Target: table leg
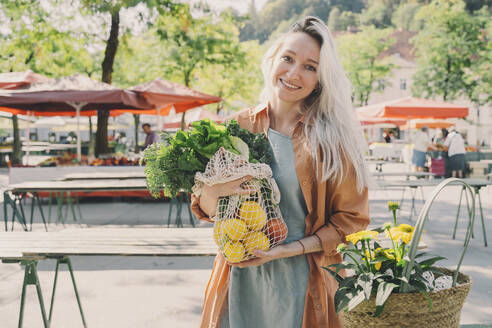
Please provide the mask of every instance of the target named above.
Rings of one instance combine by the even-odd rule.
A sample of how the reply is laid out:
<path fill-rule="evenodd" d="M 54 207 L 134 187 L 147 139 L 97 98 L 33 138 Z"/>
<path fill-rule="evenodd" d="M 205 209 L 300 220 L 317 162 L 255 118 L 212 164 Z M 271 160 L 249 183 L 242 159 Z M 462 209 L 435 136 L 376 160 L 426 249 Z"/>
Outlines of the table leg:
<path fill-rule="evenodd" d="M 21 262 L 25 265 L 25 273 L 22 291 L 18 327 L 20 328 L 22 327 L 24 310 L 25 298 L 26 289 L 27 285 L 35 285 L 36 287 L 38 298 L 40 305 L 44 327 L 49 328 L 50 324 L 49 320 L 46 315 L 42 293 L 40 284 L 37 273 L 37 261 L 33 260 Z"/>
<path fill-rule="evenodd" d="M 79 221 L 81 224 L 83 220 L 81 210 L 80 208 L 78 195 L 75 196 L 75 201 L 77 209 L 79 216 Z"/>
<path fill-rule="evenodd" d="M 194 218 L 191 211 L 190 206 L 191 201 L 189 197 L 188 193 L 186 193 L 184 194 L 185 198 L 185 202 L 189 216 L 191 225 L 194 227 L 195 227 Z"/>
<path fill-rule="evenodd" d="M 35 200 L 34 196 L 33 198 L 32 196 L 31 206 L 30 223 L 30 231 L 32 231 L 33 218 L 34 214 Z"/>
<path fill-rule="evenodd" d="M 462 187 L 460 194 L 458 205 L 458 206 L 455 223 L 454 227 L 453 232 L 452 238 L 455 239 L 458 222 L 461 206 L 462 197 L 464 192 L 465 192 L 465 187 Z"/>
<path fill-rule="evenodd" d="M 59 267 L 60 264 L 67 264 L 71 278 L 79 309 L 81 316 L 82 322 L 84 327 L 87 327 L 80 299 L 75 280 L 71 263 L 70 258 L 66 256 L 57 258 L 56 268 L 55 272 L 55 276 L 52 293 L 51 301 L 50 305 L 49 320 L 51 320 L 53 312 L 54 300 L 56 289 Z"/>
<path fill-rule="evenodd" d="M 25 196 L 23 193 L 19 199 L 19 203 L 20 213 L 22 216 L 22 223 L 24 226 L 24 230 L 27 231 L 27 223 L 25 213 L 23 207 L 22 202 Z"/>
<path fill-rule="evenodd" d="M 37 192 L 36 191 L 33 195 L 33 200 L 36 199 L 39 209 L 45 228 L 46 232 L 48 231 L 46 222 L 43 210 L 41 204 L 39 196 Z"/>
<path fill-rule="evenodd" d="M 175 200 L 174 197 L 172 198 L 170 198 L 169 207 L 168 216 L 168 220 L 167 227 L 171 226 L 170 225 L 172 210 L 172 209 L 174 205 Z"/>
<path fill-rule="evenodd" d="M 4 215 L 5 231 L 8 231 L 8 219 L 7 214 L 8 216 L 7 205 L 7 201 L 8 203 L 7 197 L 8 199 L 11 197 L 9 197 L 7 192 L 4 192 L 4 204 L 3 202 Z"/>
<path fill-rule="evenodd" d="M 181 217 L 182 207 L 181 193 L 177 195 L 176 200 L 177 200 L 176 207 L 177 210 L 175 211 L 177 212 L 176 219 L 176 223 L 177 227 L 181 227 L 182 228 L 183 226 Z"/>
<path fill-rule="evenodd" d="M 69 192 L 67 192 L 67 204 L 68 206 L 71 210 L 72 214 L 72 218 L 75 223 L 78 223 L 78 221 L 75 214 L 75 210 L 73 205 L 73 201 L 72 194 Z M 68 220 L 68 215 L 67 218 Z"/>
<path fill-rule="evenodd" d="M 48 195 L 48 223 L 51 223 L 51 214 L 52 198 L 52 192 L 50 191 Z"/>
<path fill-rule="evenodd" d="M 478 198 L 480 211 L 481 215 L 482 228 L 483 232 L 484 242 L 484 246 L 486 247 L 488 246 L 487 242 L 486 231 L 484 220 L 483 210 L 481 201 L 480 192 L 480 187 L 477 187 L 475 188 L 476 198 Z"/>

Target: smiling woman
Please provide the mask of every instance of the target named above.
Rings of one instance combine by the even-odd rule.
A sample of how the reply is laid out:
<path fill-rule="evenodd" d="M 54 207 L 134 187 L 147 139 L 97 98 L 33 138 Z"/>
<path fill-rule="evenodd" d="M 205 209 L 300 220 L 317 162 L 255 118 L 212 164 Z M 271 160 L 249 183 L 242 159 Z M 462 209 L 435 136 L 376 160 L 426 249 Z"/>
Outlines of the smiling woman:
<path fill-rule="evenodd" d="M 264 104 L 240 111 L 232 116 L 243 127 L 254 133 L 265 133 L 271 145 L 274 160 L 270 166 L 281 195 L 279 206 L 288 229 L 284 243 L 266 251 L 253 250 L 255 258 L 237 263 L 228 263 L 220 253 L 215 260 L 213 271 L 206 291 L 201 327 L 231 327 L 342 328 L 341 320 L 335 312 L 333 297 L 338 283 L 321 267 L 342 261 L 336 249 L 339 243 L 346 242 L 345 236 L 365 229 L 369 222 L 367 185 L 368 175 L 363 162 L 364 141 L 362 131 L 352 106 L 350 85 L 338 61 L 333 41 L 327 26 L 319 18 L 307 17 L 293 25 L 289 32 L 279 38 L 265 54 L 262 64 L 265 85 L 261 97 Z M 241 180 L 228 183 L 203 187 L 201 197 L 193 197 L 192 210 L 200 218 L 208 221 L 215 211 L 219 197 L 246 192 L 238 189 Z"/>

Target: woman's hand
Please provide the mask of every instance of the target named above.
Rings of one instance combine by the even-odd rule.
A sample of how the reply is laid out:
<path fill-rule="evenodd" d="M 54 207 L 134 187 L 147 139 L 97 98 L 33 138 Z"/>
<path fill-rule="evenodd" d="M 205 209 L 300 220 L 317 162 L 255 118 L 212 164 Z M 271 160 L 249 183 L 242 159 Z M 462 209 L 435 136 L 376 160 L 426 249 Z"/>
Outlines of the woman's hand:
<path fill-rule="evenodd" d="M 289 257 L 286 254 L 284 245 L 280 245 L 270 249 L 266 251 L 257 250 L 253 251 L 253 255 L 257 258 L 255 258 L 237 263 L 233 263 L 227 262 L 232 266 L 243 268 L 253 266 L 258 266 L 271 261 L 285 257 Z"/>
<path fill-rule="evenodd" d="M 246 176 L 226 183 L 216 184 L 211 186 L 205 185 L 202 188 L 200 199 L 200 207 L 204 213 L 210 217 L 214 217 L 219 197 L 224 197 L 236 194 L 247 195 L 257 191 L 256 190 L 246 189 L 244 188 L 243 184 L 253 178 L 250 176 Z"/>

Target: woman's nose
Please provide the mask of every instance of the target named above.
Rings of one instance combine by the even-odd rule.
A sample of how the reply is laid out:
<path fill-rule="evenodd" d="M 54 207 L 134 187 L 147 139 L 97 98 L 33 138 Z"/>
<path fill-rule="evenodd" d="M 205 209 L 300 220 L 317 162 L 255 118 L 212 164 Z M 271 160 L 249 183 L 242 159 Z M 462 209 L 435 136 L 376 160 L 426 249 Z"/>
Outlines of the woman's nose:
<path fill-rule="evenodd" d="M 299 66 L 297 65 L 292 65 L 289 70 L 288 70 L 286 75 L 290 78 L 294 78 L 298 77 L 299 71 Z"/>

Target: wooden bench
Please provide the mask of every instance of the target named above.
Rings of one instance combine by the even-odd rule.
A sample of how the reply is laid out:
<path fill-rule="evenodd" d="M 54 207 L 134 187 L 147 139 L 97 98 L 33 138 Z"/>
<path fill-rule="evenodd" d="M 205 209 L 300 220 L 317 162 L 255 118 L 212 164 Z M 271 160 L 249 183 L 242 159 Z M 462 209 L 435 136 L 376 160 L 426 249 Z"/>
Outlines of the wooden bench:
<path fill-rule="evenodd" d="M 52 315 L 59 268 L 59 264 L 67 264 L 84 327 L 87 327 L 80 300 L 70 259 L 71 256 L 192 256 L 214 256 L 217 252 L 217 247 L 214 242 L 212 228 L 91 228 L 89 229 L 69 229 L 53 232 L 0 232 L 0 260 L 4 263 L 20 263 L 25 266 L 25 272 L 22 290 L 19 318 L 19 327 L 22 327 L 26 287 L 33 284 L 36 288 L 44 327 L 49 327 Z M 56 260 L 55 274 L 48 316 L 46 313 L 42 293 L 37 273 L 37 265 L 40 260 L 52 259 Z"/>

